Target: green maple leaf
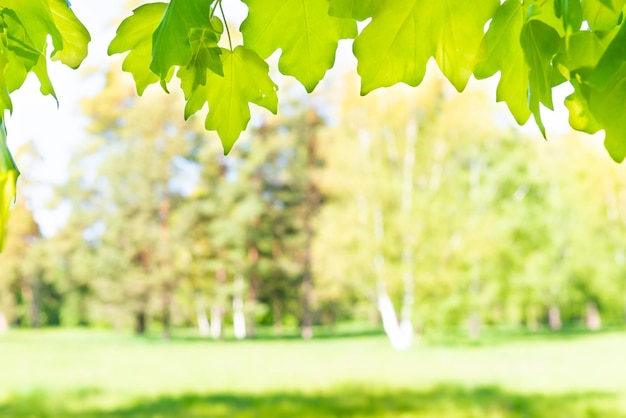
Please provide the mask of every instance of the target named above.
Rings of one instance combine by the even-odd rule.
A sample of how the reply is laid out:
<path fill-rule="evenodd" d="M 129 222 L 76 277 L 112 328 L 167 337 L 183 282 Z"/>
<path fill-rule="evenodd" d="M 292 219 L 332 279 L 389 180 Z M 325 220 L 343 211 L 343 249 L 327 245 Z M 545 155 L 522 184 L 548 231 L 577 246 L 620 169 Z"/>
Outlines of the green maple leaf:
<path fill-rule="evenodd" d="M 5 243 L 6 227 L 8 221 L 10 205 L 14 202 L 16 194 L 16 184 L 19 173 L 6 143 L 6 131 L 3 119 L 0 123 L 0 252 L 3 248 Z"/>
<path fill-rule="evenodd" d="M 524 56 L 524 52 L 520 43 L 520 37 L 526 12 L 520 2 L 516 0 L 507 0 L 496 12 L 483 41 L 481 59 L 475 70 L 475 76 L 479 79 L 491 77 L 497 72 L 501 73 L 496 93 L 496 100 L 505 102 L 518 124 L 523 125 L 530 116 L 528 98 L 529 68 Z"/>
<path fill-rule="evenodd" d="M 248 16 L 241 26 L 245 46 L 257 52 L 260 57 L 264 59 L 280 48 L 282 52 L 279 61 L 279 70 L 284 74 L 293 76 L 301 82 L 308 92 L 312 91 L 324 76 L 325 72 L 333 66 L 339 39 L 355 37 L 357 33 L 356 22 L 352 19 L 336 18 L 328 14 L 329 0 L 243 0 L 250 7 Z"/>
<path fill-rule="evenodd" d="M 379 0 L 330 0 L 329 13 L 332 16 L 343 18 L 350 18 L 361 21 L 366 19 L 372 17 L 382 2 Z"/>
<path fill-rule="evenodd" d="M 403 82 L 411 86 L 417 86 L 422 81 L 429 58 L 434 57 L 442 71 L 458 91 L 462 91 L 474 70 L 476 59 L 484 34 L 484 25 L 493 15 L 499 3 L 497 0 L 471 2 L 463 0 L 433 1 L 410 0 L 383 2 L 375 12 L 370 23 L 357 38 L 354 44 L 354 52 L 359 61 L 357 70 L 362 80 L 361 91 L 363 95 L 376 88 L 390 86 L 399 82 Z"/>
<path fill-rule="evenodd" d="M 150 64 L 152 60 L 152 37 L 164 14 L 167 7 L 167 3 L 149 3 L 139 7 L 133 11 L 133 15 L 125 19 L 120 25 L 117 30 L 116 35 L 109 46 L 108 51 L 109 55 L 130 51 L 123 61 L 122 70 L 132 74 L 136 84 L 138 94 L 141 95 L 147 86 L 158 81 L 159 77 L 150 70 Z"/>
<path fill-rule="evenodd" d="M 602 36 L 598 32 L 582 31 L 571 36 L 568 41 L 570 47 L 562 49 L 553 60 L 556 66 L 566 78 L 570 79 L 577 74 L 586 77 L 591 73 L 604 53 L 611 39 L 610 37 Z"/>
<path fill-rule="evenodd" d="M 221 36 L 214 27 L 211 21 L 211 6 L 214 0 L 171 0 L 160 23 L 154 32 L 152 50 L 152 61 L 150 65 L 150 70 L 159 76 L 164 81 L 171 72 L 172 66 L 188 66 L 195 55 L 191 44 L 190 35 L 194 31 L 201 29 L 206 30 L 205 38 L 210 35 L 216 44 Z"/>
<path fill-rule="evenodd" d="M 483 42 L 480 61 L 475 70 L 476 77 L 480 79 L 489 77 L 500 71 L 501 75 L 497 90 L 497 101 L 504 101 L 519 124 L 524 124 L 532 113 L 544 137 L 545 129 L 541 120 L 540 102 L 552 109 L 552 87 L 555 83 L 555 71 L 552 65 L 552 60 L 559 50 L 561 37 L 558 29 L 563 30 L 554 13 L 553 7 L 549 4 L 531 3 L 528 7 L 516 0 L 507 0 L 496 12 Z"/>
<path fill-rule="evenodd" d="M 0 113 L 4 114 L 4 110 L 12 111 L 12 103 L 8 94 L 21 87 L 30 71 L 34 72 L 41 82 L 41 92 L 45 95 L 49 94 L 55 97 L 55 93 L 47 73 L 47 63 L 45 53 L 40 53 L 34 46 L 24 27 L 14 11 L 9 9 L 4 9 L 0 13 L 4 34 L 3 41 L 0 51 L 3 57 L 2 65 L 3 69 L 3 76 L 2 89 L 7 92 L 0 101 Z"/>
<path fill-rule="evenodd" d="M 530 68 L 529 77 L 529 107 L 543 136 L 546 137 L 545 128 L 541 119 L 540 110 L 540 103 L 553 110 L 552 91 L 552 77 L 553 73 L 552 60 L 559 50 L 560 37 L 554 28 L 539 20 L 530 20 L 522 27 L 521 44 L 528 64 Z"/>
<path fill-rule="evenodd" d="M 48 0 L 54 23 L 58 29 L 62 40 L 62 48 L 55 45 L 55 49 L 50 56 L 54 60 L 58 60 L 71 68 L 77 69 L 88 54 L 88 45 L 91 40 L 89 32 L 72 11 L 65 0 Z"/>
<path fill-rule="evenodd" d="M 580 30 L 583 19 L 583 14 L 581 0 L 555 0 L 554 5 L 556 17 L 561 18 L 563 23 L 563 27 L 567 33 L 576 32 Z"/>
<path fill-rule="evenodd" d="M 40 83 L 40 92 L 44 95 L 49 95 L 53 96 L 56 101 L 56 94 L 53 86 L 48 74 L 47 65 L 47 61 L 45 56 L 41 56 L 36 64 L 31 70 L 37 77 Z M 58 99 L 57 104 L 58 106 Z"/>
<path fill-rule="evenodd" d="M 626 1 L 624 0 L 582 0 L 582 7 L 583 19 L 587 21 L 591 29 L 595 31 L 602 30 L 611 30 L 616 26 L 620 18 L 621 11 Z"/>
<path fill-rule="evenodd" d="M 6 37 L 4 54 L 10 62 L 15 62 L 20 63 L 28 72 L 36 64 L 40 57 L 45 56 L 45 54 L 39 51 L 34 45 L 21 21 L 13 10 L 9 9 L 5 9 L 0 12 L 0 16 L 5 26 L 6 32 Z M 13 75 L 9 72 L 4 76 L 9 78 Z"/>
<path fill-rule="evenodd" d="M 11 98 L 9 93 L 10 93 L 7 77 L 0 77 L 0 123 L 4 125 L 4 117 L 6 109 L 7 111 L 12 112 L 13 107 Z M 7 68 L 9 61 L 6 57 L 6 53 L 0 53 L 0 74 L 6 73 Z"/>
<path fill-rule="evenodd" d="M 371 22 L 355 40 L 353 49 L 358 61 L 357 71 L 361 77 L 361 94 L 366 94 L 375 89 L 381 87 L 391 86 L 399 82 L 403 82 L 411 86 L 416 86 L 422 81 L 425 74 L 426 64 L 431 54 L 431 49 L 423 36 L 426 32 L 427 19 L 417 8 L 417 2 L 413 1 L 395 1 L 386 2 L 377 10 Z"/>
<path fill-rule="evenodd" d="M 577 130 L 591 134 L 599 131 L 602 127 L 595 118 L 589 106 L 589 97 L 591 90 L 588 86 L 579 83 L 575 78 L 570 81 L 575 91 L 566 98 L 564 103 L 569 112 L 569 123 L 571 127 Z"/>
<path fill-rule="evenodd" d="M 6 47 L 5 54 L 10 61 L 18 61 L 29 71 L 37 62 L 41 56 L 46 56 L 33 43 L 24 26 L 14 10 L 8 9 L 3 9 L 0 13 L 5 30 L 5 43 Z"/>
<path fill-rule="evenodd" d="M 224 75 L 220 76 L 211 71 L 207 71 L 206 84 L 193 87 L 194 72 L 188 68 L 182 66 L 178 72 L 187 102 L 185 109 L 185 118 L 189 117 L 203 107 L 204 103 L 208 103 L 209 111 L 205 121 L 205 129 L 218 131 L 225 153 L 228 153 L 241 133 L 246 127 L 250 119 L 249 103 L 253 103 L 266 108 L 273 113 L 277 113 L 277 87 L 269 76 L 269 66 L 254 51 L 239 45 L 234 51 L 223 49 L 221 55 Z"/>
<path fill-rule="evenodd" d="M 614 74 L 618 72 L 624 63 L 626 63 L 626 25 L 622 25 L 615 36 L 606 48 L 606 50 L 600 59 L 595 69 L 588 78 L 588 82 L 597 90 L 604 90 L 609 84 L 612 79 Z"/>
<path fill-rule="evenodd" d="M 57 99 L 55 91 L 47 71 L 47 59 L 42 55 L 33 66 L 26 67 L 22 61 L 17 59 L 10 59 L 7 64 L 5 71 L 6 86 L 9 92 L 12 92 L 20 88 L 23 84 L 29 72 L 34 73 L 39 80 L 40 84 L 40 92 L 44 95 L 50 95 Z"/>
<path fill-rule="evenodd" d="M 209 31 L 203 28 L 193 28 L 190 33 L 189 38 L 193 53 L 192 58 L 187 67 L 194 72 L 193 88 L 199 85 L 205 85 L 206 79 L 207 69 L 221 76 L 225 75 L 224 74 L 220 57 L 221 51 L 217 44 L 214 30 Z"/>
<path fill-rule="evenodd" d="M 34 48 L 41 53 L 44 53 L 47 42 L 47 37 L 51 36 L 55 49 L 63 49 L 63 40 L 60 32 L 55 23 L 48 0 L 0 0 L 0 5 L 6 8 L 14 11 L 23 25 L 31 41 Z"/>
<path fill-rule="evenodd" d="M 626 106 L 626 64 L 623 64 L 610 79 L 605 89 L 600 91 L 592 89 L 590 93 L 588 102 L 590 111 L 605 131 L 605 147 L 613 159 L 618 162 L 622 162 L 626 156 L 626 114 L 623 110 Z"/>

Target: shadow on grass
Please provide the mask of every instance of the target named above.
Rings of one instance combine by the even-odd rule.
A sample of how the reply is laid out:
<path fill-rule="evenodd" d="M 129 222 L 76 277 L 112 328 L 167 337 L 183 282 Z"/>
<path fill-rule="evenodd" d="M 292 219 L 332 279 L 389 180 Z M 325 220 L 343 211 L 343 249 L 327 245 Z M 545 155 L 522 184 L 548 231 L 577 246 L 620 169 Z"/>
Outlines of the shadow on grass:
<path fill-rule="evenodd" d="M 80 403 L 81 394 L 65 394 L 60 397 L 38 393 L 10 398 L 7 402 L 0 404 L 0 417 L 7 418 L 195 418 L 241 418 L 246 417 L 281 418 L 358 417 L 369 418 L 390 417 L 479 418 L 590 418 L 595 417 L 626 418 L 626 411 L 618 409 L 618 403 L 614 396 L 601 393 L 577 393 L 549 396 L 510 393 L 495 387 L 464 388 L 453 384 L 422 391 L 400 390 L 377 390 L 354 386 L 338 388 L 331 392 L 312 394 L 290 393 L 246 394 L 227 393 L 211 394 L 189 394 L 176 397 L 162 397 L 154 399 L 141 399 L 122 407 L 111 409 L 89 409 Z"/>
<path fill-rule="evenodd" d="M 471 347 L 494 346 L 513 342 L 546 341 L 569 341 L 595 337 L 599 335 L 626 333 L 626 328 L 622 326 L 606 327 L 598 331 L 589 331 L 584 325 L 568 325 L 557 331 L 552 330 L 545 327 L 538 330 L 532 331 L 522 327 L 495 328 L 486 328 L 479 339 L 470 338 L 465 329 L 453 328 L 427 333 L 421 336 L 422 343 L 428 346 L 451 347 Z M 362 326 L 338 327 L 317 327 L 313 341 L 379 337 L 384 339 L 385 335 L 383 328 L 369 325 Z M 246 344 L 252 341 L 302 341 L 298 328 L 286 330 L 283 335 L 275 335 L 270 329 L 262 329 L 253 337 L 238 341 L 233 335 L 228 335 L 219 342 L 240 343 Z M 191 342 L 207 344 L 215 343 L 215 340 L 197 335 L 194 329 L 172 334 L 168 341 L 164 341 L 160 333 L 153 333 L 138 337 L 142 341 L 153 343 L 174 342 Z"/>
<path fill-rule="evenodd" d="M 590 331 L 585 326 L 571 325 L 556 331 L 546 328 L 542 328 L 533 332 L 523 328 L 494 328 L 485 330 L 479 339 L 473 339 L 468 336 L 466 330 L 452 329 L 445 332 L 441 331 L 425 335 L 424 338 L 424 343 L 429 346 L 450 347 L 472 347 L 493 346 L 507 344 L 514 342 L 529 342 L 570 341 L 596 337 L 600 335 L 626 334 L 626 330 L 623 326 L 615 327 L 606 327 L 601 330 L 595 331 Z"/>
<path fill-rule="evenodd" d="M 384 329 L 377 327 L 372 327 L 352 329 L 345 329 L 321 328 L 314 331 L 314 340 L 347 339 L 357 338 L 380 337 L 385 336 Z M 247 343 L 251 341 L 287 341 L 294 340 L 301 341 L 303 340 L 298 330 L 287 330 L 283 335 L 277 335 L 269 331 L 264 330 L 257 333 L 254 337 L 249 337 L 244 340 L 240 340 L 231 335 L 227 335 L 219 342 L 228 342 Z M 177 342 L 215 343 L 216 341 L 210 338 L 197 335 L 194 329 L 194 333 L 175 333 L 170 336 L 168 341 Z M 160 333 L 155 333 L 137 337 L 146 341 L 160 343 L 164 341 Z"/>

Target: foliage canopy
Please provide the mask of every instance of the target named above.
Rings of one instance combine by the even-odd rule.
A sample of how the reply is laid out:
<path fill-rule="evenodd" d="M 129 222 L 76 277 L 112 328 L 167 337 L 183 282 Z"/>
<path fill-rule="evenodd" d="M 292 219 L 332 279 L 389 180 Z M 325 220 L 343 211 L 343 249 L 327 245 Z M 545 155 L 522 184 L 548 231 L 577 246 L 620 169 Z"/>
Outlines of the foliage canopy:
<path fill-rule="evenodd" d="M 217 131 L 227 153 L 250 120 L 249 102 L 277 112 L 277 87 L 271 79 L 266 59 L 277 50 L 281 50 L 278 68 L 281 73 L 294 76 L 310 93 L 333 65 L 339 39 L 354 38 L 353 51 L 358 61 L 357 70 L 361 78 L 361 94 L 401 82 L 416 87 L 423 80 L 428 60 L 433 58 L 456 89 L 462 91 L 471 75 L 481 80 L 500 73 L 496 100 L 505 102 L 518 123 L 524 124 L 532 115 L 545 137 L 540 105 L 553 109 L 552 90 L 558 85 L 569 82 L 574 90 L 565 103 L 570 112 L 569 123 L 575 129 L 590 133 L 605 129 L 605 146 L 613 159 L 621 162 L 626 156 L 626 114 L 622 110 L 626 97 L 626 27 L 623 23 L 624 0 L 491 0 L 434 2 L 423 0 L 241 0 L 248 6 L 249 14 L 239 29 L 243 37 L 243 45 L 234 46 L 222 7 L 222 0 L 172 0 L 168 3 L 147 3 L 137 8 L 120 26 L 109 48 L 109 54 L 127 53 L 122 68 L 133 75 L 139 95 L 151 84 L 159 82 L 165 91 L 172 78 L 179 78 L 187 103 L 184 113 L 186 118 L 200 110 L 207 101 L 206 129 Z M 10 94 L 22 85 L 28 73 L 34 73 L 40 82 L 42 94 L 56 96 L 47 72 L 48 47 L 53 50 L 48 57 L 76 69 L 86 56 L 90 35 L 65 0 L 0 0 L 0 137 L 0 229 L 6 222 L 8 204 L 15 192 L 15 183 L 18 173 L 6 145 L 4 115 L 12 110 Z M 357 21 L 365 21 L 359 31 Z"/>

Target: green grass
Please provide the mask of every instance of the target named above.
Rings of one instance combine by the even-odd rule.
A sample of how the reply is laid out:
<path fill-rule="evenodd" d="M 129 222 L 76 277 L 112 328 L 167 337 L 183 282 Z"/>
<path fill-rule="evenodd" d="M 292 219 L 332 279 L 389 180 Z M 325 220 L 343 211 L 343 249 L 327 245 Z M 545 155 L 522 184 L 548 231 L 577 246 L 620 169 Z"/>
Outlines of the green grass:
<path fill-rule="evenodd" d="M 578 332 L 555 335 L 490 337 L 482 344 L 436 339 L 424 342 L 407 352 L 393 352 L 384 337 L 371 332 L 339 334 L 311 341 L 266 338 L 254 341 L 208 342 L 183 334 L 173 341 L 163 342 L 156 338 L 140 338 L 101 331 L 45 331 L 14 331 L 0 338 L 0 418 L 109 418 L 290 417 L 471 417 L 482 418 L 525 417 L 574 418 L 579 417 L 626 418 L 626 333 L 611 332 L 594 335 Z"/>

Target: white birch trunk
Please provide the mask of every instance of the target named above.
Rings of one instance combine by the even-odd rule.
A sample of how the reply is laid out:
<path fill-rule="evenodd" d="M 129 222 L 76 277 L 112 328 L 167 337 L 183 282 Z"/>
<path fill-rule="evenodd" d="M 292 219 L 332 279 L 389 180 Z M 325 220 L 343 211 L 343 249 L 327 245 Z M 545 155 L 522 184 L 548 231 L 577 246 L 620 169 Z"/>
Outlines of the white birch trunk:
<path fill-rule="evenodd" d="M 480 314 L 477 309 L 477 297 L 480 292 L 481 280 L 481 268 L 480 261 L 477 256 L 474 256 L 470 281 L 469 291 L 470 303 L 470 314 L 468 320 L 468 334 L 471 339 L 479 339 L 481 331 L 481 319 Z M 474 216 L 479 218 L 480 212 L 480 188 L 481 162 L 475 160 L 470 163 L 469 178 L 469 198 L 473 205 Z"/>
<path fill-rule="evenodd" d="M 413 326 L 410 319 L 410 315 L 400 321 L 399 320 L 392 302 L 385 289 L 385 284 L 382 272 L 384 264 L 384 256 L 379 252 L 375 257 L 374 261 L 374 265 L 378 283 L 377 302 L 378 308 L 381 318 L 383 324 L 383 328 L 392 346 L 396 350 L 407 350 L 412 345 L 413 337 Z M 375 236 L 380 239 L 384 233 L 382 221 L 382 211 L 377 210 L 374 217 L 375 223 Z M 403 309 L 403 317 L 405 310 Z"/>
<path fill-rule="evenodd" d="M 221 306 L 217 305 L 213 305 L 211 308 L 210 333 L 211 337 L 216 340 L 221 339 L 222 335 L 222 327 L 223 315 Z"/>
<path fill-rule="evenodd" d="M 412 316 L 414 304 L 414 296 L 415 288 L 413 270 L 414 266 L 413 257 L 414 244 L 412 234 L 405 233 L 403 237 L 403 252 L 402 256 L 404 293 L 402 301 L 400 329 L 401 335 L 401 343 L 406 345 L 406 349 L 410 346 L 413 340 L 414 327 L 412 321 Z M 405 154 L 403 165 L 402 182 L 402 209 L 404 220 L 408 225 L 411 221 L 411 212 L 413 207 L 414 189 L 414 179 L 415 149 L 417 142 L 417 126 L 414 120 L 407 124 L 406 131 Z"/>
<path fill-rule="evenodd" d="M 199 335 L 204 338 L 208 337 L 210 334 L 210 326 L 204 303 L 203 302 L 201 296 L 196 295 L 195 302 L 197 323 Z"/>
<path fill-rule="evenodd" d="M 384 256 L 380 250 L 383 246 L 384 240 L 384 216 L 383 211 L 380 207 L 374 209 L 374 238 L 378 245 L 379 250 L 374 259 L 374 265 L 378 284 L 377 305 L 382 321 L 384 330 L 393 348 L 397 350 L 406 350 L 413 344 L 414 329 L 412 321 L 412 314 L 414 302 L 414 284 L 412 251 L 414 246 L 411 235 L 407 234 L 403 236 L 402 276 L 403 282 L 403 294 L 399 318 L 386 289 L 383 272 Z M 407 125 L 404 158 L 400 174 L 402 185 L 400 200 L 402 213 L 405 222 L 410 222 L 411 209 L 413 204 L 415 148 L 417 139 L 417 124 L 413 121 Z M 388 137 L 386 140 L 388 160 L 391 167 L 398 167 L 400 154 L 393 138 Z M 367 135 L 361 135 L 362 152 L 369 151 L 369 143 Z M 367 201 L 362 203 L 363 208 L 367 206 Z M 382 134 L 391 134 L 388 130 Z"/>
<path fill-rule="evenodd" d="M 384 330 L 393 348 L 400 351 L 406 350 L 411 347 L 413 340 L 413 326 L 411 321 L 403 320 L 399 322 L 392 302 L 387 293 L 383 291 L 379 291 L 378 298 L 378 307 L 382 321 Z"/>

